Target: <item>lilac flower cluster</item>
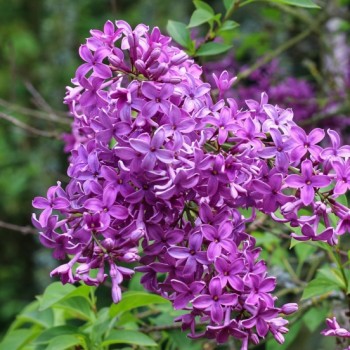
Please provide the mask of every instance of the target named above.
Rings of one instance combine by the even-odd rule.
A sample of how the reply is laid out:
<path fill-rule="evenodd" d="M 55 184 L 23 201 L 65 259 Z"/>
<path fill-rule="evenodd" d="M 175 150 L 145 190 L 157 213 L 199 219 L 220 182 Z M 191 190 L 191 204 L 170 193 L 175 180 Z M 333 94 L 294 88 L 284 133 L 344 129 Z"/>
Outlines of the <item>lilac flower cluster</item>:
<path fill-rule="evenodd" d="M 34 198 L 33 207 L 43 210 L 39 216 L 33 215 L 33 222 L 40 232 L 40 240 L 43 245 L 54 250 L 54 257 L 61 260 L 70 255 L 71 260 L 52 271 L 51 276 L 59 275 L 63 283 L 84 282 L 89 285 L 100 285 L 109 276 L 112 282 L 112 296 L 115 303 L 121 300 L 121 282 L 134 274 L 133 263 L 140 261 L 143 287 L 172 301 L 175 308 L 187 311 L 179 320 L 192 337 L 214 338 L 219 342 L 225 342 L 231 336 L 242 340 L 242 349 L 247 349 L 249 341 L 256 344 L 270 332 L 279 343 L 283 343 L 288 323 L 281 315 L 289 315 L 297 310 L 297 304 L 274 305 L 277 298 L 273 296 L 276 280 L 268 275 L 265 262 L 259 259 L 260 249 L 255 246 L 255 240 L 246 230 L 246 224 L 254 220 L 257 211 L 265 212 L 277 221 L 301 228 L 302 236 L 293 235 L 295 239 L 323 241 L 336 245 L 337 237 L 350 229 L 350 210 L 337 201 L 337 197 L 346 192 L 350 185 L 350 146 L 341 146 L 338 133 L 328 129 L 331 146 L 323 148 L 319 145 L 327 135 L 318 128 L 307 134 L 293 122 L 293 111 L 268 104 L 268 95 L 262 94 L 261 101 L 246 100 L 246 108 L 239 109 L 235 100 L 230 98 L 213 101 L 211 94 L 213 87 L 202 80 L 200 67 L 181 50 L 170 45 L 171 38 L 162 35 L 157 27 L 151 31 L 143 24 L 133 29 L 124 21 L 108 22 L 103 31 L 93 30 L 79 52 L 85 63 L 79 67 L 65 98 L 82 141 L 72 149 L 68 171 L 70 182 L 64 190 L 59 183 L 48 190 L 47 198 Z M 233 82 L 226 71 L 215 77 L 221 97 Z M 244 218 L 239 208 L 252 208 L 252 217 Z M 299 209 L 310 208 L 310 215 L 299 215 Z"/>
<path fill-rule="evenodd" d="M 324 110 L 325 106 L 319 107 L 317 100 L 317 96 L 315 88 L 310 81 L 303 78 L 297 78 L 289 76 L 278 59 L 275 59 L 271 62 L 266 64 L 252 72 L 245 82 L 241 82 L 235 85 L 233 90 L 224 94 L 224 97 L 231 95 L 237 99 L 239 108 L 243 108 L 245 99 L 258 99 L 263 91 L 267 93 L 272 104 L 276 104 L 282 107 L 292 107 L 294 112 L 294 120 L 298 122 L 305 121 Z M 234 75 L 244 71 L 247 67 L 241 64 L 235 59 L 234 55 L 228 55 L 219 62 L 206 62 L 203 67 L 204 72 L 208 78 L 210 83 L 215 83 L 215 79 L 210 77 L 219 70 L 229 69 L 229 74 Z M 337 123 L 327 120 L 328 124 L 331 122 L 332 126 L 336 127 Z"/>
<path fill-rule="evenodd" d="M 247 79 L 235 85 L 231 91 L 224 91 L 224 97 L 231 95 L 237 99 L 239 108 L 243 108 L 245 99 L 258 99 L 263 90 L 268 94 L 270 103 L 275 104 L 281 107 L 292 107 L 294 114 L 294 121 L 303 123 L 308 129 L 316 124 L 324 128 L 332 128 L 342 135 L 347 143 L 349 141 L 348 129 L 350 122 L 342 108 L 347 99 L 350 88 L 350 83 L 349 74 L 345 74 L 341 75 L 342 87 L 337 89 L 336 93 L 328 94 L 326 97 L 321 95 L 313 82 L 305 78 L 301 77 L 297 78 L 289 75 L 285 69 L 282 61 L 275 59 L 252 72 Z M 211 84 L 215 83 L 215 78 L 211 76 L 221 70 L 229 69 L 229 74 L 233 75 L 244 72 L 248 67 L 238 62 L 234 55 L 231 54 L 216 62 L 209 61 L 204 64 L 203 69 Z M 345 71 L 350 73 L 350 65 Z"/>

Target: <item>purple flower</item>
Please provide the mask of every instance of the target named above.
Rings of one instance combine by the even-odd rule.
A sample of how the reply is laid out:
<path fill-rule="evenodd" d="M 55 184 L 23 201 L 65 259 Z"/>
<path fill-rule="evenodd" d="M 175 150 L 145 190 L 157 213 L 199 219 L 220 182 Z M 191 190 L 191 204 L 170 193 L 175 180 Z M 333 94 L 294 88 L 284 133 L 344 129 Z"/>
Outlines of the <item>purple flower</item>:
<path fill-rule="evenodd" d="M 183 134 L 187 134 L 191 132 L 195 129 L 196 123 L 186 112 L 180 109 L 174 105 L 171 105 L 169 112 L 165 116 L 163 127 L 166 132 L 167 137 L 172 136 L 174 140 L 174 144 L 180 144 L 180 148 L 183 143 Z"/>
<path fill-rule="evenodd" d="M 315 158 L 313 159 L 318 159 L 320 152 L 323 149 L 319 146 L 316 145 L 322 141 L 325 135 L 324 131 L 318 128 L 314 129 L 307 135 L 305 131 L 301 128 L 297 126 L 293 126 L 291 129 L 291 135 L 294 141 L 296 147 L 294 147 L 291 153 L 291 161 L 300 161 L 308 152 Z"/>
<path fill-rule="evenodd" d="M 156 193 L 157 197 L 167 200 L 173 196 L 177 196 L 182 194 L 188 190 L 192 188 L 198 183 L 199 179 L 199 174 L 188 175 L 185 171 L 181 169 L 176 175 L 175 178 L 168 183 L 163 186 L 159 185 L 155 188 L 159 191 Z"/>
<path fill-rule="evenodd" d="M 208 196 L 212 196 L 217 193 L 219 188 L 220 184 L 224 184 L 227 183 L 227 176 L 224 171 L 225 161 L 223 156 L 220 154 L 212 158 L 206 158 L 200 165 L 202 169 L 209 169 L 203 174 L 208 178 L 208 182 L 207 189 Z"/>
<path fill-rule="evenodd" d="M 169 255 L 185 263 L 184 269 L 183 271 L 184 275 L 189 275 L 194 274 L 196 270 L 197 264 L 202 264 L 206 265 L 209 263 L 206 252 L 202 251 L 201 250 L 202 243 L 203 239 L 201 234 L 193 234 L 189 240 L 189 248 L 183 247 L 170 247 L 168 250 Z"/>
<path fill-rule="evenodd" d="M 269 104 L 264 104 L 263 109 L 266 113 L 268 117 L 269 118 L 265 120 L 262 125 L 262 131 L 267 132 L 273 129 L 273 128 L 277 128 L 281 129 L 284 133 L 288 133 L 289 129 L 288 126 L 292 123 L 293 117 L 293 113 L 291 109 L 283 110 L 280 109 L 275 107 L 274 106 Z"/>
<path fill-rule="evenodd" d="M 155 166 L 157 160 L 163 163 L 171 163 L 173 160 L 173 156 L 171 151 L 161 148 L 163 146 L 165 139 L 165 133 L 164 129 L 160 128 L 154 134 L 152 140 L 148 134 L 144 134 L 140 135 L 138 139 L 130 139 L 130 145 L 137 151 L 144 155 L 141 165 L 145 170 L 152 170 Z"/>
<path fill-rule="evenodd" d="M 301 175 L 290 175 L 286 178 L 285 182 L 288 187 L 299 188 L 301 193 L 300 197 L 305 205 L 309 205 L 314 200 L 315 192 L 314 187 L 320 188 L 321 187 L 325 187 L 330 184 L 331 180 L 327 175 L 314 175 L 314 170 L 312 164 L 310 160 L 304 160 L 301 165 Z"/>
<path fill-rule="evenodd" d="M 215 117 L 210 116 L 205 118 L 205 121 L 209 123 L 218 127 L 218 141 L 219 145 L 220 145 L 224 144 L 228 136 L 229 132 L 234 130 L 238 127 L 236 126 L 237 122 L 233 119 L 231 110 L 227 107 L 225 107 L 227 106 L 223 107 L 218 115 L 216 113 Z"/>
<path fill-rule="evenodd" d="M 122 168 L 121 163 L 120 164 L 120 169 L 121 170 L 117 171 L 112 168 L 108 166 L 101 166 L 101 175 L 108 183 L 106 187 L 106 190 L 110 191 L 116 195 L 119 193 L 125 198 L 134 191 L 129 183 L 130 179 L 129 172 Z"/>
<path fill-rule="evenodd" d="M 81 45 L 79 51 L 80 56 L 86 63 L 80 66 L 77 71 L 76 75 L 79 81 L 84 76 L 92 69 L 93 71 L 93 75 L 97 77 L 105 79 L 111 77 L 112 73 L 108 65 L 103 64 L 102 62 L 109 52 L 103 48 L 98 49 L 93 55 L 86 45 Z"/>
<path fill-rule="evenodd" d="M 234 77 L 230 78 L 230 75 L 226 70 L 222 72 L 218 78 L 214 72 L 213 74 L 213 78 L 219 90 L 219 100 L 223 96 L 225 92 L 229 89 L 237 78 L 238 77 Z"/>
<path fill-rule="evenodd" d="M 256 307 L 247 307 L 248 311 L 252 312 L 252 317 L 248 319 L 242 321 L 242 325 L 247 328 L 250 329 L 255 326 L 257 332 L 260 337 L 265 337 L 269 329 L 269 324 L 268 322 L 275 318 L 278 314 L 278 310 L 274 308 L 270 308 L 263 299 L 260 299 Z"/>
<path fill-rule="evenodd" d="M 94 43 L 98 43 L 101 41 L 107 45 L 113 45 L 116 40 L 120 38 L 122 30 L 122 29 L 115 30 L 114 25 L 111 21 L 107 21 L 104 26 L 103 31 L 102 31 L 95 29 L 90 31 L 93 37 L 87 40 L 89 48 L 90 47 L 92 47 Z"/>
<path fill-rule="evenodd" d="M 263 300 L 266 305 L 273 305 L 273 300 L 268 292 L 274 290 L 276 283 L 276 279 L 273 277 L 265 278 L 262 276 L 255 274 L 251 273 L 245 276 L 245 283 L 250 286 L 251 290 L 246 300 L 247 304 L 255 305 L 259 303 L 259 300 Z"/>
<path fill-rule="evenodd" d="M 241 327 L 237 321 L 233 319 L 223 325 L 217 326 L 208 326 L 208 329 L 214 331 L 216 334 L 216 340 L 218 343 L 222 343 L 222 344 L 227 342 L 229 338 L 229 336 L 233 336 L 234 338 L 243 340 L 243 341 L 248 339 L 248 334 L 239 328 L 241 328 Z M 243 346 L 241 349 L 245 349 Z"/>
<path fill-rule="evenodd" d="M 234 306 L 237 302 L 237 294 L 233 294 L 223 293 L 223 289 L 221 285 L 220 279 L 218 277 L 214 277 L 210 282 L 209 287 L 209 294 L 203 294 L 195 298 L 192 302 L 194 307 L 201 309 L 210 309 L 211 318 L 214 322 L 218 324 L 222 322 L 223 318 L 224 312 L 223 306 Z"/>
<path fill-rule="evenodd" d="M 119 113 L 120 119 L 125 122 L 131 123 L 132 121 L 131 117 L 131 113 L 133 109 L 139 111 L 140 111 L 144 102 L 141 98 L 137 97 L 138 96 L 139 84 L 135 82 L 131 82 L 127 88 L 119 87 L 111 92 L 109 96 L 112 99 L 118 100 L 116 102 L 116 108 Z"/>
<path fill-rule="evenodd" d="M 154 116 L 159 110 L 164 113 L 168 113 L 170 106 L 170 102 L 168 101 L 169 97 L 173 94 L 174 87 L 170 84 L 163 84 L 161 88 L 157 88 L 153 83 L 148 82 L 144 82 L 141 87 L 143 95 L 149 99 L 150 101 L 145 104 L 142 109 L 142 113 L 145 118 L 150 118 Z"/>
<path fill-rule="evenodd" d="M 242 341 L 242 350 L 248 350 L 248 342 L 258 343 L 269 331 L 279 343 L 283 343 L 287 322 L 278 315 L 294 313 L 295 305 L 275 307 L 276 299 L 273 295 L 275 277 L 268 277 L 266 263 L 259 257 L 260 249 L 255 246 L 255 240 L 246 229 L 247 224 L 254 221 L 260 210 L 279 222 L 302 228 L 300 239 L 325 240 L 331 245 L 350 227 L 349 210 L 337 201 L 337 196 L 347 190 L 348 149 L 342 148 L 334 132 L 329 131 L 333 147 L 322 152 L 316 144 L 322 140 L 323 132 L 317 129 L 308 135 L 294 125 L 292 110 L 269 105 L 267 94 L 262 93 L 260 103 L 248 98 L 246 109 L 241 101 L 230 98 L 213 101 L 210 85 L 202 80 L 202 68 L 177 47 L 171 46 L 171 39 L 155 28 L 151 32 L 145 24 L 132 28 L 125 21 L 116 21 L 116 27 L 108 20 L 102 31 L 94 30 L 79 51 L 83 61 L 64 100 L 73 118 L 72 135 L 67 138 L 71 151 L 68 170 L 69 182 L 64 191 L 60 186 L 49 189 L 48 198 L 36 198 L 32 204 L 42 211 L 38 219 L 33 215 L 33 223 L 38 230 L 41 244 L 52 249 L 57 260 L 66 257 L 71 260 L 53 271 L 64 283 L 81 281 L 88 285 L 98 286 L 109 276 L 113 301 L 117 303 L 122 297 L 121 284 L 125 278 L 130 278 L 134 270 L 127 268 L 139 262 L 142 266 L 135 269 L 142 273 L 141 282 L 145 288 L 173 302 L 175 308 L 186 312 L 179 319 L 183 329 L 189 329 L 191 338 L 210 338 L 224 343 L 230 335 Z M 221 98 L 233 82 L 228 72 L 214 76 Z M 299 211 L 303 205 L 312 204 L 313 215 L 301 216 Z M 258 71 L 259 87 L 269 87 L 267 76 Z M 317 189 L 329 185 L 333 178 L 336 186 L 320 194 Z M 241 208 L 252 208 L 252 214 L 248 219 L 241 214 Z M 320 224 L 328 227 L 324 232 L 316 233 Z M 273 214 L 279 207 L 282 215 Z M 315 195 L 322 197 L 313 203 Z"/>
<path fill-rule="evenodd" d="M 338 235 L 342 235 L 347 232 L 350 233 L 350 211 L 348 211 L 344 213 L 339 213 L 338 215 L 340 219 L 338 223 L 336 228 L 336 232 Z"/>
<path fill-rule="evenodd" d="M 222 257 L 218 257 L 215 261 L 215 267 L 221 282 L 223 289 L 228 284 L 235 290 L 242 292 L 244 291 L 244 283 L 242 279 L 239 275 L 245 270 L 244 261 L 243 259 L 237 259 L 232 262 Z"/>
<path fill-rule="evenodd" d="M 189 285 L 186 284 L 180 281 L 176 280 L 172 279 L 174 280 L 171 280 L 171 284 L 175 291 L 177 292 L 174 301 L 174 308 L 177 309 L 181 309 L 185 308 L 190 301 L 197 295 L 202 291 L 205 286 L 205 282 L 193 282 Z"/>
<path fill-rule="evenodd" d="M 108 228 L 109 222 L 104 222 L 104 221 L 99 212 L 98 212 L 94 214 L 92 214 L 84 213 L 84 224 L 83 228 L 87 231 L 100 232 L 105 230 Z"/>
<path fill-rule="evenodd" d="M 123 206 L 115 204 L 116 197 L 115 192 L 111 191 L 107 188 L 103 192 L 102 200 L 97 198 L 91 198 L 86 201 L 84 205 L 86 209 L 92 210 L 92 211 L 100 213 L 101 219 L 107 227 L 109 226 L 111 217 L 121 220 L 125 220 L 129 215 L 128 209 Z"/>
<path fill-rule="evenodd" d="M 328 128 L 327 132 L 331 140 L 332 146 L 332 147 L 325 148 L 321 153 L 320 155 L 322 159 L 327 160 L 338 160 L 340 156 L 341 157 L 345 157 L 349 158 L 350 156 L 350 146 L 346 145 L 344 146 L 340 146 L 341 143 L 339 134 L 335 131 Z"/>
<path fill-rule="evenodd" d="M 32 202 L 33 207 L 39 209 L 44 209 L 39 218 L 39 221 L 45 225 L 48 221 L 53 209 L 60 210 L 68 209 L 70 205 L 69 200 L 64 197 L 60 197 L 56 196 L 57 191 L 60 186 L 60 184 L 57 186 L 53 186 L 48 189 L 47 194 L 47 198 L 41 197 L 36 197 Z"/>
<path fill-rule="evenodd" d="M 333 241 L 334 229 L 330 227 L 326 228 L 322 233 L 318 234 L 316 234 L 315 230 L 307 223 L 305 223 L 302 227 L 301 231 L 303 235 L 297 235 L 293 233 L 291 235 L 295 240 L 302 241 L 312 240 L 313 241 L 322 241 L 327 242 L 331 245 L 333 245 L 332 243 Z"/>
<path fill-rule="evenodd" d="M 81 85 L 85 90 L 81 95 L 79 102 L 84 107 L 88 107 L 92 106 L 103 107 L 107 104 L 107 93 L 100 89 L 102 84 L 104 80 L 98 77 L 92 77 L 88 79 L 82 77 L 79 81 Z"/>
<path fill-rule="evenodd" d="M 261 128 L 260 124 L 256 121 L 249 117 L 244 121 L 243 125 L 239 125 L 238 128 L 235 133 L 235 137 L 232 138 L 232 141 L 239 142 L 243 142 L 249 144 L 254 150 L 259 151 L 263 148 L 263 144 L 261 140 L 263 138 L 265 138 L 265 134 L 261 132 Z"/>
<path fill-rule="evenodd" d="M 180 229 L 165 231 L 159 227 L 155 226 L 150 230 L 149 235 L 149 241 L 155 241 L 151 244 L 148 244 L 146 248 L 144 249 L 144 253 L 148 255 L 158 255 L 164 249 L 166 250 L 169 246 L 175 245 L 183 241 L 184 236 L 184 232 Z"/>
<path fill-rule="evenodd" d="M 274 146 L 266 147 L 258 153 L 262 158 L 267 158 L 276 157 L 276 166 L 283 171 L 287 169 L 289 162 L 289 157 L 288 152 L 294 147 L 290 139 L 284 141 L 282 136 L 280 132 L 276 129 L 270 129 L 270 133 L 274 143 Z"/>
<path fill-rule="evenodd" d="M 188 80 L 188 84 L 182 84 L 181 87 L 183 92 L 186 97 L 184 101 L 183 108 L 186 111 L 190 113 L 194 110 L 199 110 L 204 105 L 203 98 L 210 90 L 210 84 L 206 83 L 197 84 L 194 79 L 191 75 L 187 73 Z"/>
<path fill-rule="evenodd" d="M 345 338 L 350 338 L 350 332 L 344 328 L 340 327 L 336 319 L 336 317 L 331 318 L 333 319 L 328 318 L 326 319 L 327 329 L 323 330 L 321 333 L 322 335 L 329 336 L 333 336 Z"/>
<path fill-rule="evenodd" d="M 232 234 L 233 226 L 231 222 L 226 221 L 221 224 L 218 229 L 212 226 L 204 224 L 201 228 L 201 231 L 203 235 L 210 243 L 208 247 L 207 255 L 209 260 L 212 261 L 221 255 L 222 249 L 228 252 L 234 252 L 236 249 L 235 245 L 232 241 Z"/>
<path fill-rule="evenodd" d="M 343 194 L 349 189 L 350 189 L 350 162 L 348 159 L 346 163 L 345 163 L 338 161 L 331 162 L 336 173 L 336 182 L 333 192 L 334 190 L 334 196 L 336 197 Z"/>
<path fill-rule="evenodd" d="M 278 206 L 286 204 L 292 198 L 287 196 L 282 193 L 283 177 L 281 174 L 274 174 L 269 178 L 267 183 L 260 180 L 253 180 L 252 184 L 254 189 L 259 193 L 258 198 L 262 200 L 261 203 L 261 207 L 263 211 L 268 213 L 277 211 Z"/>
<path fill-rule="evenodd" d="M 111 120 L 111 119 L 106 113 L 102 111 L 99 116 L 98 121 L 94 120 L 90 123 L 94 129 L 96 133 L 96 139 L 100 141 L 105 143 L 109 143 L 113 137 L 117 138 L 119 136 L 128 134 L 131 130 L 131 127 L 129 123 L 125 122 Z"/>

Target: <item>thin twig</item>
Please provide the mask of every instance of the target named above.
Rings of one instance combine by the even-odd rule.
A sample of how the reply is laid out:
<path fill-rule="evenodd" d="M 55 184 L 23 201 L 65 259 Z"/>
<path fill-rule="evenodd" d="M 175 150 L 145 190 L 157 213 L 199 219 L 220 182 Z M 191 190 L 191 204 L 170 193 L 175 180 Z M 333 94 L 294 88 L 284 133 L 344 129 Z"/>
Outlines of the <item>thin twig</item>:
<path fill-rule="evenodd" d="M 56 111 L 54 114 L 45 112 L 38 110 L 32 109 L 14 104 L 8 102 L 0 98 L 0 106 L 1 106 L 11 111 L 20 113 L 24 115 L 30 116 L 36 118 L 54 122 L 70 125 L 72 123 L 73 119 L 68 117 L 69 116 L 64 114 Z"/>
<path fill-rule="evenodd" d="M 313 125 L 313 124 L 329 118 L 336 117 L 344 118 L 348 118 L 348 116 L 342 113 L 347 113 L 349 112 L 349 108 L 347 106 L 343 106 L 342 108 L 336 110 L 336 111 L 326 114 L 317 114 L 310 118 L 299 122 L 299 125 L 303 126 L 308 125 Z"/>
<path fill-rule="evenodd" d="M 312 24 L 313 23 L 313 19 L 309 17 L 309 15 L 305 13 L 299 8 L 294 7 L 275 2 L 268 2 L 268 4 L 272 7 L 274 7 L 286 13 L 294 16 L 299 19 L 308 24 Z M 317 28 L 314 29 L 318 32 Z"/>
<path fill-rule="evenodd" d="M 56 132 L 52 132 L 38 129 L 26 124 L 23 122 L 13 117 L 2 112 L 0 112 L 0 120 L 1 118 L 8 121 L 14 125 L 28 132 L 36 135 L 50 138 L 54 138 L 60 140 L 61 140 L 60 134 Z"/>
<path fill-rule="evenodd" d="M 304 39 L 311 34 L 313 30 L 312 28 L 308 28 L 308 29 L 302 32 L 296 36 L 287 41 L 283 44 L 274 50 L 268 53 L 254 64 L 250 67 L 246 69 L 242 72 L 237 75 L 237 78 L 235 82 L 236 84 L 241 80 L 250 76 L 253 72 L 271 61 L 282 53 L 288 49 L 292 47 Z"/>
<path fill-rule="evenodd" d="M 324 14 L 317 19 L 315 23 L 305 30 L 297 35 L 288 40 L 274 50 L 268 53 L 254 64 L 250 67 L 241 72 L 237 77 L 236 83 L 241 80 L 249 76 L 256 70 L 268 63 L 276 57 L 283 53 L 285 51 L 294 46 L 303 40 L 316 30 L 321 23 L 326 19 Z"/>
<path fill-rule="evenodd" d="M 41 95 L 29 81 L 25 82 L 25 85 L 27 89 L 32 95 L 34 99 L 34 103 L 40 108 L 49 113 L 53 113 L 54 115 L 54 112 L 52 108 L 45 100 Z"/>
<path fill-rule="evenodd" d="M 4 228 L 10 230 L 19 232 L 23 234 L 37 234 L 38 232 L 37 230 L 29 226 L 21 226 L 6 222 L 0 221 L 0 228 Z"/>

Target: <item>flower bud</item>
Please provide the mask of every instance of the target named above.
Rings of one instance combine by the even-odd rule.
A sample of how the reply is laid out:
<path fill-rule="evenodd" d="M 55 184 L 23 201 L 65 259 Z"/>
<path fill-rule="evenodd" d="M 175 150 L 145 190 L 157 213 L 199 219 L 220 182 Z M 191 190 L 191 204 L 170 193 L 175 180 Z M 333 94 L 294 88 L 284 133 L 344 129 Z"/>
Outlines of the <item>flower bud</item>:
<path fill-rule="evenodd" d="M 161 49 L 159 48 L 155 48 L 150 55 L 146 62 L 146 67 L 149 67 L 160 57 L 161 53 Z"/>
<path fill-rule="evenodd" d="M 289 315 L 297 311 L 298 309 L 298 305 L 295 303 L 288 303 L 284 305 L 283 305 L 281 309 L 281 312 L 286 315 Z"/>
<path fill-rule="evenodd" d="M 188 57 L 186 53 L 182 51 L 183 52 L 181 52 L 177 54 L 172 57 L 170 62 L 172 66 L 173 65 L 178 65 L 184 62 Z"/>
<path fill-rule="evenodd" d="M 145 74 L 146 72 L 146 66 L 144 62 L 142 60 L 138 59 L 139 60 L 136 60 L 134 64 L 137 69 L 140 73 Z"/>

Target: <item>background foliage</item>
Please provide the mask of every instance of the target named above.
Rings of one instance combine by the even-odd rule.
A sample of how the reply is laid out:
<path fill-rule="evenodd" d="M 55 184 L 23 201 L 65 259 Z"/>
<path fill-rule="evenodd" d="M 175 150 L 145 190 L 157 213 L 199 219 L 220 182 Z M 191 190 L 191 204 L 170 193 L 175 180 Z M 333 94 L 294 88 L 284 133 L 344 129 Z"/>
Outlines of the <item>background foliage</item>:
<path fill-rule="evenodd" d="M 35 0 L 31 1 L 15 0 L 10 2 L 0 2 L 0 36 L 2 44 L 0 48 L 0 111 L 49 134 L 40 137 L 0 117 L 0 190 L 1 196 L 0 233 L 4 237 L 0 259 L 0 333 L 4 333 L 13 319 L 37 294 L 41 294 L 50 282 L 49 271 L 55 266 L 49 251 L 40 247 L 30 228 L 31 199 L 36 195 L 44 194 L 47 188 L 58 180 L 65 183 L 67 162 L 59 134 L 69 129 L 62 100 L 65 90 L 79 63 L 78 49 L 91 28 L 100 28 L 107 19 L 125 19 L 133 26 L 141 22 L 174 33 L 174 21 L 167 25 L 169 19 L 189 23 L 194 37 L 204 36 L 216 20 L 193 15 L 194 7 L 190 1 L 178 0 L 175 6 L 165 1 L 91 0 Z M 210 46 L 200 52 L 190 41 L 176 40 L 196 54 L 198 62 L 207 66 L 209 76 L 212 70 L 210 62 L 219 60 L 222 69 L 234 68 L 240 79 L 235 85 L 235 95 L 242 103 L 247 91 L 257 95 L 249 98 L 259 98 L 258 92 L 284 82 L 290 76 L 305 80 L 312 91 L 314 114 L 300 121 L 306 125 L 338 126 L 347 138 L 349 127 L 346 118 L 350 115 L 349 100 L 349 62 L 337 61 L 342 52 L 349 57 L 349 1 L 319 1 L 321 9 L 307 9 L 287 6 L 285 1 L 255 3 L 237 10 L 231 20 L 239 22 L 239 27 L 233 22 L 229 30 L 221 32 L 224 47 L 212 51 Z M 135 279 L 128 292 L 144 301 L 136 308 L 128 309 L 126 295 L 121 306 L 110 306 L 109 293 L 101 289 L 97 291 L 97 300 L 104 300 L 96 306 L 96 297 L 87 287 L 63 287 L 53 299 L 49 287 L 41 298 L 25 308 L 12 327 L 19 327 L 24 324 L 35 324 L 31 329 L 18 329 L 14 340 L 36 338 L 36 348 L 58 349 L 52 340 L 53 336 L 63 337 L 54 341 L 63 344 L 88 346 L 94 340 L 81 335 L 94 326 L 94 334 L 104 340 L 103 346 L 114 343 L 110 339 L 139 339 L 139 346 L 153 346 L 156 339 L 164 349 L 190 348 L 199 349 L 203 346 L 200 342 L 193 344 L 175 327 L 165 332 L 154 327 L 172 323 L 174 313 L 169 305 L 157 297 L 148 300 Z M 327 290 L 329 283 L 338 281 L 336 273 L 327 262 L 327 250 L 307 245 L 299 245 L 289 251 L 288 228 L 281 235 L 278 228 L 265 224 L 253 230 L 265 253 L 271 272 L 278 276 L 281 298 L 304 298 L 317 297 L 326 292 L 331 293 L 336 300 L 338 291 L 333 286 Z M 303 317 L 296 321 L 285 347 L 308 349 L 312 347 L 330 349 L 332 340 L 320 340 L 319 331 L 330 309 L 328 303 L 318 299 L 304 305 Z M 231 1 L 208 1 L 216 13 L 225 11 L 224 5 Z M 142 328 L 143 333 L 112 333 L 117 321 L 117 327 L 127 325 L 127 332 L 136 332 Z M 280 51 L 275 51 L 301 33 L 305 33 L 295 44 Z M 65 320 L 69 320 L 71 335 L 61 331 Z M 318 283 L 305 288 L 318 269 Z M 300 101 L 295 97 L 284 102 L 286 107 Z M 7 223 L 22 226 L 22 233 L 12 229 Z M 336 31 L 331 28 L 331 20 L 338 20 Z M 277 349 L 277 345 L 267 342 L 268 349 Z M 261 57 L 268 58 L 268 65 L 262 65 Z M 257 72 L 249 69 L 257 64 L 261 66 Z M 206 349 L 214 349 L 215 345 L 207 342 Z M 225 51 L 234 46 L 222 56 L 212 55 Z M 284 83 L 288 87 L 296 89 L 292 83 Z M 297 106 L 302 111 L 311 106 Z M 136 319 L 141 319 L 144 324 L 140 326 Z M 339 44 L 339 37 L 347 38 Z"/>

